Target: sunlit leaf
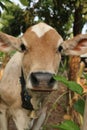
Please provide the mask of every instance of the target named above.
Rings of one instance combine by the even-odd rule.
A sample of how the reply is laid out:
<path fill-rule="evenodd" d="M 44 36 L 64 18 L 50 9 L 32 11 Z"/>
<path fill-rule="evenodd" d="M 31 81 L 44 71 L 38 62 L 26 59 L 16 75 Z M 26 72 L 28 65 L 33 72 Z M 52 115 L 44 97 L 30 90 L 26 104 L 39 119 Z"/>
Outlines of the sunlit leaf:
<path fill-rule="evenodd" d="M 63 83 L 71 90 L 81 95 L 83 93 L 83 89 L 80 85 L 73 81 L 69 81 L 64 77 L 60 76 L 56 75 L 58 76 L 54 76 L 54 79 Z"/>
<path fill-rule="evenodd" d="M 84 112 L 85 104 L 84 100 L 80 99 L 78 101 L 74 103 L 74 109 L 78 112 L 83 116 Z"/>
<path fill-rule="evenodd" d="M 28 0 L 20 0 L 20 1 L 24 6 L 28 6 Z"/>
<path fill-rule="evenodd" d="M 52 125 L 53 128 L 57 128 L 61 130 L 80 130 L 80 129 L 73 121 L 67 120 L 65 121 L 59 125 Z"/>

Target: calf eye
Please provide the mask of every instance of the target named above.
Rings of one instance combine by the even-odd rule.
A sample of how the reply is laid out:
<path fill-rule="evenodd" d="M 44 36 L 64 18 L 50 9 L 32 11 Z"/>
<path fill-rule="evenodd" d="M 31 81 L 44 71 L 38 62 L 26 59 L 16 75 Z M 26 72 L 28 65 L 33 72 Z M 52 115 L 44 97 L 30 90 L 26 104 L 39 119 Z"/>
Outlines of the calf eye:
<path fill-rule="evenodd" d="M 25 51 L 26 49 L 26 47 L 23 43 L 20 45 L 21 51 Z"/>
<path fill-rule="evenodd" d="M 59 46 L 58 49 L 59 52 L 62 52 L 63 48 L 62 46 Z"/>

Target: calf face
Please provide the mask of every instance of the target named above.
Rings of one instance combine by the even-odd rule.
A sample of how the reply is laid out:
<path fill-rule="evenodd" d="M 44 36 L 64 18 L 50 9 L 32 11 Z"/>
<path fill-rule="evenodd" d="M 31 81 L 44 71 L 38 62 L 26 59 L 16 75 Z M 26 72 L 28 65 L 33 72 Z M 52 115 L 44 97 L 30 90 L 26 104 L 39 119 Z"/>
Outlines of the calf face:
<path fill-rule="evenodd" d="M 38 24 L 40 25 L 36 25 L 27 30 L 23 37 L 22 38 L 22 42 L 23 40 L 27 47 L 27 49 L 24 54 L 23 61 L 23 62 L 22 66 L 26 81 L 27 85 L 28 88 L 36 90 L 47 90 L 56 89 L 57 87 L 55 80 L 53 79 L 53 75 L 56 74 L 57 74 L 58 68 L 60 62 L 61 56 L 59 52 L 58 53 L 58 48 L 59 46 L 62 42 L 63 41 L 61 37 L 54 29 L 49 26 L 46 25 L 42 23 Z"/>
<path fill-rule="evenodd" d="M 61 36 L 58 34 L 56 30 L 49 26 L 44 23 L 40 23 L 38 24 L 33 26 L 27 30 L 21 38 L 16 38 L 12 36 L 2 33 L 0 33 L 0 50 L 5 52 L 6 51 L 14 49 L 16 49 L 21 52 L 22 58 L 22 62 L 21 67 L 23 71 L 24 76 L 26 81 L 26 85 L 28 89 L 40 91 L 45 90 L 43 91 L 48 91 L 52 90 L 57 89 L 57 85 L 54 79 L 53 80 L 53 75 L 57 74 L 59 65 L 61 58 L 61 52 L 60 54 L 61 49 L 64 53 L 64 54 L 73 55 L 78 55 L 83 54 L 87 52 L 87 35 L 80 35 L 70 40 L 64 41 L 63 41 Z"/>

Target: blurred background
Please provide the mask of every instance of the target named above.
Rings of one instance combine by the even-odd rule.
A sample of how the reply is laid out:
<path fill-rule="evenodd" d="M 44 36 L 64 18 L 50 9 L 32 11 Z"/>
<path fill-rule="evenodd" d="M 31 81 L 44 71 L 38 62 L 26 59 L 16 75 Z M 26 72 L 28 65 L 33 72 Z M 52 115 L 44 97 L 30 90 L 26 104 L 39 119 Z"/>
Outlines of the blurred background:
<path fill-rule="evenodd" d="M 82 1 L 84 0 L 0 0 L 0 30 L 4 32 L 14 36 L 18 36 L 24 32 L 25 32 L 26 29 L 32 25 L 37 23 L 41 21 L 43 21 L 55 28 L 62 36 L 65 39 L 71 37 L 73 37 L 73 35 L 76 35 L 80 33 L 86 33 L 87 29 L 87 2 L 86 0 Z"/>

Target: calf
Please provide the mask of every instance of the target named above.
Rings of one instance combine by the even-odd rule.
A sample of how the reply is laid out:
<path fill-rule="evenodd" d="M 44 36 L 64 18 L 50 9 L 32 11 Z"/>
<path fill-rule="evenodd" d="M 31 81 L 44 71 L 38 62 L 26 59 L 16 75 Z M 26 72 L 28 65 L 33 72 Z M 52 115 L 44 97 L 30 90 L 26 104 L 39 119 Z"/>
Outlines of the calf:
<path fill-rule="evenodd" d="M 40 23 L 31 27 L 26 31 L 22 37 L 18 38 L 8 35 L 4 33 L 0 33 L 0 50 L 4 52 L 7 52 L 15 49 L 17 51 L 7 64 L 2 78 L 0 84 L 0 95 L 1 99 L 0 104 L 0 130 L 7 130 L 8 128 L 8 120 L 11 116 L 16 126 L 16 129 L 19 130 L 39 130 L 41 126 L 44 121 L 46 114 L 46 108 L 44 108 L 43 103 L 44 99 L 49 94 L 46 92 L 50 92 L 53 90 L 57 90 L 58 86 L 56 81 L 54 80 L 53 75 L 56 75 L 58 72 L 58 68 L 60 63 L 61 57 L 61 53 L 63 53 L 67 55 L 78 55 L 83 54 L 87 52 L 87 35 L 79 35 L 72 39 L 65 41 L 64 42 L 62 38 L 55 29 L 51 27 L 44 23 Z M 36 123 L 33 121 L 36 120 Z"/>

